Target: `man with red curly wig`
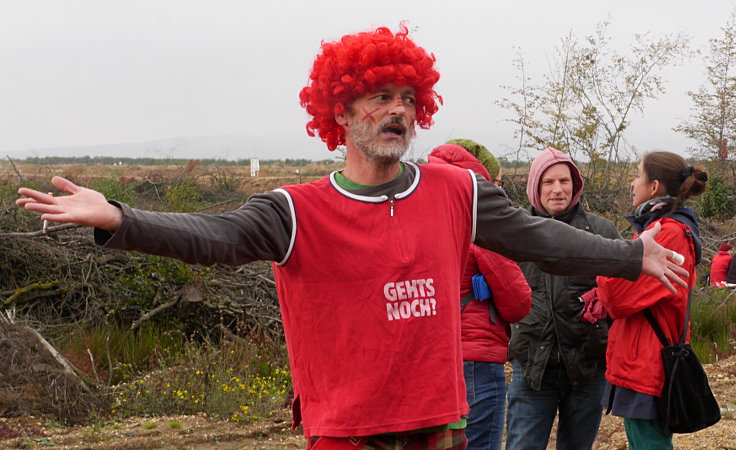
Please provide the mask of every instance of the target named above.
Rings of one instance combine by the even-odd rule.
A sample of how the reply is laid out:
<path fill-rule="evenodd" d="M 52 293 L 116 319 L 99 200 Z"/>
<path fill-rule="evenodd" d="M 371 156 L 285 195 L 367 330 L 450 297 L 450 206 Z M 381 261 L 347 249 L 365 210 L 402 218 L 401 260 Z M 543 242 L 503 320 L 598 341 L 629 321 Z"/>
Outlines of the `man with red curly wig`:
<path fill-rule="evenodd" d="M 439 99 L 433 88 L 439 77 L 434 67 L 434 57 L 414 43 L 403 25 L 396 34 L 385 28 L 346 36 L 336 42 L 324 42 L 300 99 L 312 119 L 307 126 L 308 133 L 321 137 L 330 149 L 346 145 L 346 167 L 317 182 L 286 187 L 254 196 L 238 210 L 218 215 L 155 213 L 108 201 L 102 194 L 54 176 L 53 186 L 69 195 L 53 195 L 21 187 L 18 205 L 43 213 L 41 219 L 95 226 L 95 242 L 106 247 L 174 257 L 189 263 L 238 265 L 261 259 L 273 261 L 293 379 L 295 424 L 301 417 L 309 448 L 465 448 L 462 417 L 467 413 L 460 336 L 460 279 L 471 242 L 519 261 L 537 261 L 547 272 L 618 276 L 633 280 L 643 273 L 654 276 L 674 291 L 671 280 L 684 287 L 686 283 L 677 275 L 685 272 L 666 260 L 674 254 L 653 242 L 656 231 L 643 233 L 637 241 L 611 241 L 513 208 L 502 190 L 483 178 L 451 165 L 418 165 L 400 160 L 410 143 L 415 126 L 430 127 Z"/>

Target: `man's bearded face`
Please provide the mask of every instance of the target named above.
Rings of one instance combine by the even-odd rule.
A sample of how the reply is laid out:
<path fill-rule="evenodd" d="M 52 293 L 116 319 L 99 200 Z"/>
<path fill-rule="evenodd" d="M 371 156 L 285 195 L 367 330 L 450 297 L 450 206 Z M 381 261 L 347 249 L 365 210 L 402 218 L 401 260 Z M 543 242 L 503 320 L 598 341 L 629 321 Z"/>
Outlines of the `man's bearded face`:
<path fill-rule="evenodd" d="M 409 86 L 396 86 L 389 84 L 356 99 L 351 106 L 351 112 L 348 116 L 348 136 L 351 142 L 366 155 L 367 159 L 384 164 L 388 164 L 399 161 L 406 152 L 411 142 L 414 132 L 416 113 L 414 90 Z"/>
<path fill-rule="evenodd" d="M 351 127 L 351 134 L 354 144 L 371 160 L 383 163 L 389 164 L 400 160 L 406 152 L 411 142 L 413 129 L 408 127 L 403 119 L 394 117 L 381 124 L 375 126 L 367 121 L 356 121 Z M 386 140 L 381 137 L 386 133 L 394 134 L 399 138 Z"/>

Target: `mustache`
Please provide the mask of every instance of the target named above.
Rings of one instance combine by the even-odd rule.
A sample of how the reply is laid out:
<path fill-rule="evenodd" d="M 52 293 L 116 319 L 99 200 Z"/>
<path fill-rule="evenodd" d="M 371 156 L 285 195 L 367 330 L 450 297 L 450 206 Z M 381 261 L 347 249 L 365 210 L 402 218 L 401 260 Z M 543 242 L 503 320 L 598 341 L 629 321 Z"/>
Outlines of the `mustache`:
<path fill-rule="evenodd" d="M 381 125 L 379 128 L 379 132 L 395 132 L 398 128 L 402 135 L 406 133 L 408 128 L 406 123 L 404 119 L 399 117 L 392 117 Z"/>

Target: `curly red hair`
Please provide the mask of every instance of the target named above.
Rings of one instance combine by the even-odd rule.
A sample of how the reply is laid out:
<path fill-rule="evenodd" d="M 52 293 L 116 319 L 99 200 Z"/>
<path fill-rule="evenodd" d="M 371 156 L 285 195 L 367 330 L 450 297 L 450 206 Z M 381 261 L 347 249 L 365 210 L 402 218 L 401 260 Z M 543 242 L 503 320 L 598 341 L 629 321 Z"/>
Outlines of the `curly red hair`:
<path fill-rule="evenodd" d="M 335 121 L 334 114 L 342 114 L 353 100 L 386 84 L 409 85 L 416 91 L 416 124 L 425 130 L 433 124 L 432 118 L 442 100 L 433 88 L 439 78 L 439 74 L 433 67 L 436 58 L 414 43 L 408 36 L 409 31 L 402 22 L 396 35 L 387 28 L 381 27 L 373 31 L 344 36 L 338 41 L 322 43 L 320 53 L 316 57 L 307 86 L 300 91 L 300 102 L 312 119 L 306 124 L 307 133 L 311 136 L 317 135 L 326 143 L 329 150 L 333 150 L 339 145 L 345 144 L 344 129 Z"/>

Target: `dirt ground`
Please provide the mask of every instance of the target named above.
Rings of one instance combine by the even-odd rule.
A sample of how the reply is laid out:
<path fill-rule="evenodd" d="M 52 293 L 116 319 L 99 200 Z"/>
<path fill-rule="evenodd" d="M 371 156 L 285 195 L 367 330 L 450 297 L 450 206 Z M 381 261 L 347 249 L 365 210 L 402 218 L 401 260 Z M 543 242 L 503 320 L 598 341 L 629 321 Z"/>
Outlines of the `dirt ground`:
<path fill-rule="evenodd" d="M 276 410 L 272 416 L 252 423 L 233 423 L 209 420 L 200 416 L 176 416 L 149 418 L 133 418 L 121 421 L 82 427 L 64 428 L 39 418 L 27 417 L 19 419 L 0 419 L 0 448 L 13 448 L 36 449 L 47 448 L 70 449 L 274 449 L 305 448 L 305 440 L 299 433 L 290 431 L 289 410 Z M 705 366 L 713 390 L 724 412 L 722 420 L 718 424 L 694 434 L 674 435 L 675 448 L 681 449 L 736 450 L 736 356 L 725 360 Z M 595 446 L 597 450 L 626 450 L 626 439 L 621 418 L 604 416 Z M 548 448 L 554 449 L 554 435 Z"/>

